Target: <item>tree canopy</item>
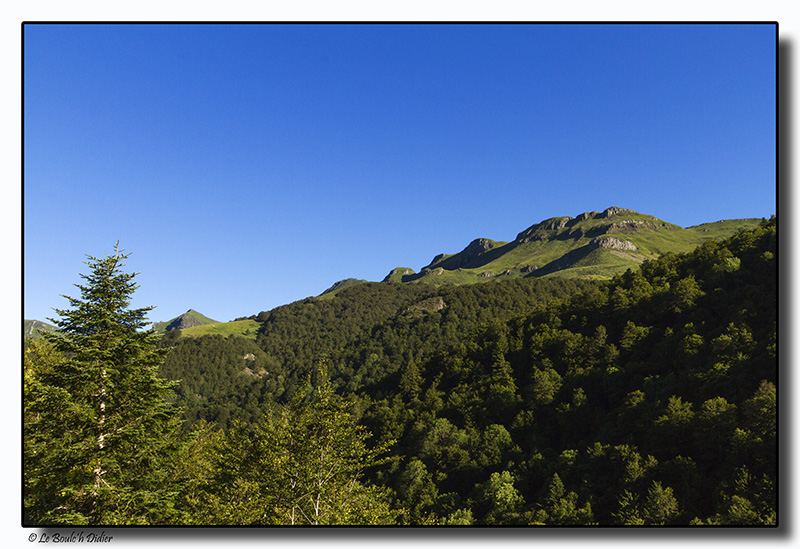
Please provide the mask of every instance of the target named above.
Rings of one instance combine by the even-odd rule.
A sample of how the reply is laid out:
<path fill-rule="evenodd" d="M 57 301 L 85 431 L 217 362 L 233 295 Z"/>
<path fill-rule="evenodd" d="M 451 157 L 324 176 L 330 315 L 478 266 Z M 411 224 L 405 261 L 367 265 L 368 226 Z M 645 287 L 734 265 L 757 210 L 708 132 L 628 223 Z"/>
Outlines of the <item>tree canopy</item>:
<path fill-rule="evenodd" d="M 433 287 L 385 282 L 353 284 L 323 298 L 311 298 L 250 317 L 260 325 L 256 339 L 215 336 L 187 338 L 171 332 L 159 338 L 145 328 L 144 309 L 127 310 L 134 277 L 118 271 L 124 254 L 89 261 L 91 272 L 59 322 L 60 333 L 28 344 L 25 354 L 25 521 L 30 524 L 190 524 L 621 525 L 775 525 L 777 521 L 777 219 L 724 240 L 709 241 L 689 253 L 665 255 L 606 281 L 534 277 L 474 285 Z"/>

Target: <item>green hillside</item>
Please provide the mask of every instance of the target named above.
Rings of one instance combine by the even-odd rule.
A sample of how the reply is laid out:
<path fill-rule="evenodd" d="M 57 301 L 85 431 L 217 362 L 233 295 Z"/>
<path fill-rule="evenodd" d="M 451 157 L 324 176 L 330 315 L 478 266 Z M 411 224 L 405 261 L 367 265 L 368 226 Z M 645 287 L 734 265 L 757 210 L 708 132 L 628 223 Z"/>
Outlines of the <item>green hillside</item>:
<path fill-rule="evenodd" d="M 210 335 L 217 335 L 225 337 L 238 336 L 254 340 L 259 327 L 258 323 L 252 319 L 239 319 L 228 322 L 217 322 L 191 309 L 185 313 L 169 321 L 154 323 L 156 333 L 169 333 L 175 331 L 178 336 L 194 338 Z"/>
<path fill-rule="evenodd" d="M 57 331 L 56 327 L 50 324 L 36 320 L 27 320 L 23 320 L 23 337 L 28 338 L 36 339 L 42 335 L 40 334 Z"/>
<path fill-rule="evenodd" d="M 185 337 L 199 337 L 209 335 L 220 335 L 224 337 L 233 336 L 241 336 L 250 339 L 255 339 L 260 325 L 255 321 L 251 319 L 244 319 L 228 322 L 223 322 L 206 324 L 185 328 L 180 330 L 180 334 Z"/>
<path fill-rule="evenodd" d="M 181 330 L 194 327 L 217 323 L 218 322 L 209 318 L 190 308 L 186 313 L 165 322 L 157 322 L 152 326 L 157 333 L 162 333 L 174 330 Z"/>
<path fill-rule="evenodd" d="M 622 208 L 612 207 L 600 212 L 584 212 L 575 217 L 565 216 L 546 219 L 520 232 L 514 240 L 509 242 L 480 238 L 473 240 L 463 251 L 452 254 L 440 254 L 418 272 L 406 267 L 395 268 L 383 279 L 383 283 L 408 283 L 438 286 L 471 284 L 514 279 L 550 277 L 607 280 L 632 268 L 636 270 L 643 261 L 656 258 L 666 253 L 688 253 L 704 242 L 726 238 L 743 229 L 753 229 L 759 225 L 760 219 L 725 220 L 684 228 L 649 215 Z M 161 332 L 181 328 L 185 336 L 196 337 L 210 334 L 242 336 L 253 339 L 259 326 L 240 322 L 218 323 L 192 310 L 166 323 L 156 323 L 156 330 Z M 312 300 L 330 300 L 345 289 L 369 282 L 363 279 L 349 278 L 337 282 Z"/>
<path fill-rule="evenodd" d="M 391 444 L 389 464 L 364 474 L 369 484 L 389 491 L 401 513 L 400 524 L 547 525 L 775 525 L 776 519 L 776 221 L 718 240 L 717 234 L 735 229 L 736 221 L 684 229 L 708 241 L 691 251 L 665 255 L 608 280 L 585 280 L 564 272 L 590 272 L 603 258 L 600 248 L 566 255 L 568 267 L 541 277 L 508 277 L 491 284 L 439 285 L 374 282 L 349 285 L 326 299 L 310 298 L 258 314 L 249 320 L 260 327 L 255 340 L 233 337 L 166 337 L 172 347 L 163 369 L 165 377 L 182 380 L 175 395 L 189 421 L 208 421 L 232 434 L 269 420 L 273 411 L 296 401 L 306 379 L 318 379 L 321 364 L 337 393 L 352 406 L 353 417 L 372 434 L 372 445 Z"/>
<path fill-rule="evenodd" d="M 600 526 L 779 526 L 777 415 L 777 219 L 764 220 L 748 231 L 737 220 L 680 229 L 628 211 L 542 221 L 509 242 L 475 240 L 462 255 L 436 256 L 437 277 L 464 276 L 534 247 L 544 258 L 548 242 L 562 247 L 534 270 L 519 276 L 490 277 L 487 284 L 360 282 L 232 322 L 183 325 L 198 320 L 189 310 L 161 337 L 142 337 L 166 351 L 158 373 L 175 384 L 159 382 L 165 407 L 156 413 L 181 416 L 158 451 L 131 466 L 132 485 L 144 498 L 128 514 L 136 524 L 208 526 L 289 524 L 295 522 L 285 502 L 298 502 L 317 489 L 316 502 L 345 501 L 330 524 Z M 73 463 L 79 449 L 96 448 L 95 407 L 77 403 L 59 384 L 97 358 L 91 346 L 83 363 L 64 349 L 42 339 L 28 342 L 25 354 L 25 508 L 32 523 L 47 524 L 64 500 L 79 509 L 83 501 L 64 499 L 62 463 Z M 666 253 L 604 281 L 597 272 L 668 245 L 682 245 L 693 238 L 704 242 L 690 251 Z M 86 438 L 73 443 L 61 435 L 78 415 L 88 418 Z M 94 454 L 87 454 L 80 469 L 89 487 L 95 487 Z M 344 466 L 350 471 L 342 483 L 320 487 L 320 470 L 329 478 Z M 53 440 L 74 444 L 48 463 Z M 111 335 L 111 348 L 116 352 L 120 338 L 132 335 L 123 329 Z M 103 392 L 100 410 L 107 411 L 116 392 Z M 157 482 L 169 489 L 154 500 L 149 498 Z M 141 486 L 132 483 L 153 469 L 157 473 Z"/>
<path fill-rule="evenodd" d="M 608 279 L 640 264 L 647 259 L 654 259 L 665 253 L 686 253 L 706 241 L 731 236 L 741 229 L 751 229 L 759 225 L 760 219 L 728 220 L 686 228 L 628 209 L 613 207 L 600 212 L 586 212 L 574 217 L 564 216 L 547 219 L 524 230 L 511 243 L 482 238 L 474 239 L 463 251 L 453 254 L 439 254 L 418 273 L 411 270 L 394 269 L 385 280 L 439 284 L 464 284 L 508 278 L 553 276 L 582 277 Z"/>

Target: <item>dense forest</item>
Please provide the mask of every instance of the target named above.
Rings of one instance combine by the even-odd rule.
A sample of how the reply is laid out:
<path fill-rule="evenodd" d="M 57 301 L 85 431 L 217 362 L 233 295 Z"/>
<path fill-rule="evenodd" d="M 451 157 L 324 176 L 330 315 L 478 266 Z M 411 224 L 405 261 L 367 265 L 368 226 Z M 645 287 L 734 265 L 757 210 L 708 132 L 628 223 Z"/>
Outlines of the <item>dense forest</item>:
<path fill-rule="evenodd" d="M 321 359 L 328 360 L 332 384 L 337 391 L 345 393 L 361 392 L 380 385 L 392 385 L 401 366 L 457 343 L 469 331 L 489 321 L 504 321 L 529 311 L 538 304 L 570 295 L 590 287 L 591 283 L 575 279 L 518 279 L 499 283 L 439 288 L 395 283 L 367 283 L 345 288 L 333 299 L 310 298 L 252 316 L 260 325 L 256 341 L 240 337 L 205 336 L 198 338 L 182 338 L 178 331 L 168 332 L 159 345 L 170 349 L 161 372 L 165 378 L 182 380 L 177 394 L 190 420 L 203 419 L 225 426 L 231 417 L 248 421 L 259 418 L 265 402 L 287 403 Z"/>
<path fill-rule="evenodd" d="M 329 296 L 311 298 L 252 316 L 259 326 L 256 340 L 233 336 L 181 337 L 177 331 L 160 336 L 141 330 L 144 309 L 125 313 L 132 286 L 120 271 L 122 255 L 90 261 L 94 273 L 55 334 L 28 343 L 25 352 L 25 470 L 23 523 L 30 524 L 230 524 L 565 525 L 775 525 L 777 521 L 777 223 L 775 218 L 721 241 L 709 241 L 690 253 L 668 254 L 607 281 L 537 277 L 458 286 L 431 286 L 385 282 L 353 284 Z"/>

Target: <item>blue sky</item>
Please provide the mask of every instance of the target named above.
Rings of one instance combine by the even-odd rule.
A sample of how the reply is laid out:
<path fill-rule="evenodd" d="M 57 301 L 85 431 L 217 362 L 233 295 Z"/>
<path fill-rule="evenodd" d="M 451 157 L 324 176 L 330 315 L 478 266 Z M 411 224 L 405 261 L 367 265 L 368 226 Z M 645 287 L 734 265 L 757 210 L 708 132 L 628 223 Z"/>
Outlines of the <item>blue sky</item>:
<path fill-rule="evenodd" d="M 684 226 L 727 218 L 766 217 L 776 212 L 775 155 L 775 27 L 770 25 L 26 25 L 24 32 L 24 318 L 44 319 L 69 304 L 60 295 L 76 296 L 86 254 L 103 256 L 118 241 L 131 254 L 127 268 L 140 273 L 133 306 L 155 305 L 151 320 L 167 320 L 191 308 L 222 322 L 321 293 L 337 280 L 349 277 L 380 280 L 394 267 L 422 268 L 439 252 L 455 253 L 479 236 L 504 241 L 545 218 L 621 205 Z"/>

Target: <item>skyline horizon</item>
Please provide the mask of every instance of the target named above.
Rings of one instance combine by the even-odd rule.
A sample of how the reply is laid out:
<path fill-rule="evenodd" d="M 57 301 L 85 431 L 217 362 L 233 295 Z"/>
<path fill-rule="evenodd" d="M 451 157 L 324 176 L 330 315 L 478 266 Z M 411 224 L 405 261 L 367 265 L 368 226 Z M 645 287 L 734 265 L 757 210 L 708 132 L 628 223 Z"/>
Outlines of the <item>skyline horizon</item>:
<path fill-rule="evenodd" d="M 117 240 L 131 254 L 128 269 L 140 273 L 132 307 L 155 306 L 150 321 L 164 321 L 191 309 L 223 322 L 317 295 L 347 277 L 379 281 L 394 267 L 420 268 L 436 254 L 458 252 L 476 237 L 504 241 L 543 219 L 614 206 L 628 208 L 684 227 L 726 219 L 767 218 L 777 213 L 777 30 L 775 24 L 545 24 L 158 24 L 26 24 L 24 28 L 23 317 L 43 322 L 79 282 L 86 254 L 99 256 Z"/>
<path fill-rule="evenodd" d="M 364 279 L 356 275 L 333 281 L 324 289 L 317 293 L 312 293 L 286 303 L 280 303 L 269 309 L 264 309 L 224 320 L 216 318 L 213 314 L 209 315 L 193 306 L 189 306 L 186 310 L 175 312 L 168 317 L 162 318 L 156 318 L 152 315 L 148 315 L 149 325 L 171 321 L 189 312 L 194 311 L 214 320 L 219 323 L 229 322 L 239 319 L 253 317 L 263 312 L 299 301 L 321 295 L 338 283 L 345 280 L 354 279 L 363 280 L 366 282 L 378 283 L 383 281 L 383 278 L 373 279 Z M 630 209 L 618 206 L 610 206 L 601 210 L 591 210 L 574 215 L 552 216 L 541 220 L 528 227 L 529 228 L 535 225 L 555 218 L 564 217 L 569 217 L 574 218 L 583 213 L 602 213 L 608 209 L 617 208 L 625 210 Z M 774 213 L 769 216 L 713 220 L 681 227 L 688 228 L 696 226 L 721 222 L 739 219 L 763 219 L 768 220 L 772 216 L 778 213 Z M 430 264 L 430 260 L 426 263 L 422 264 L 418 267 L 406 265 L 399 265 L 389 268 L 386 272 L 387 276 L 391 270 L 401 268 L 410 268 L 417 272 Z M 26 315 L 25 320 L 43 322 L 48 319 L 34 318 L 28 318 Z M 473 237 L 464 247 L 468 246 L 470 242 L 484 238 L 489 238 L 495 240 L 488 237 Z M 446 251 L 440 253 L 451 254 L 458 253 L 464 248 L 450 252 Z M 156 304 L 152 304 L 153 312 L 157 311 L 160 307 Z M 499 240 L 496 242 L 511 242 L 513 239 L 507 241 Z M 75 295 L 66 294 L 72 297 L 78 297 Z M 120 251 L 127 252 L 123 247 Z M 662 219 L 662 221 L 670 222 L 668 220 Z M 646 214 L 648 212 L 636 212 Z M 149 305 L 142 305 L 140 306 L 146 307 Z M 131 272 L 124 270 L 123 268 L 123 272 Z M 82 272 L 79 274 L 86 274 Z"/>

